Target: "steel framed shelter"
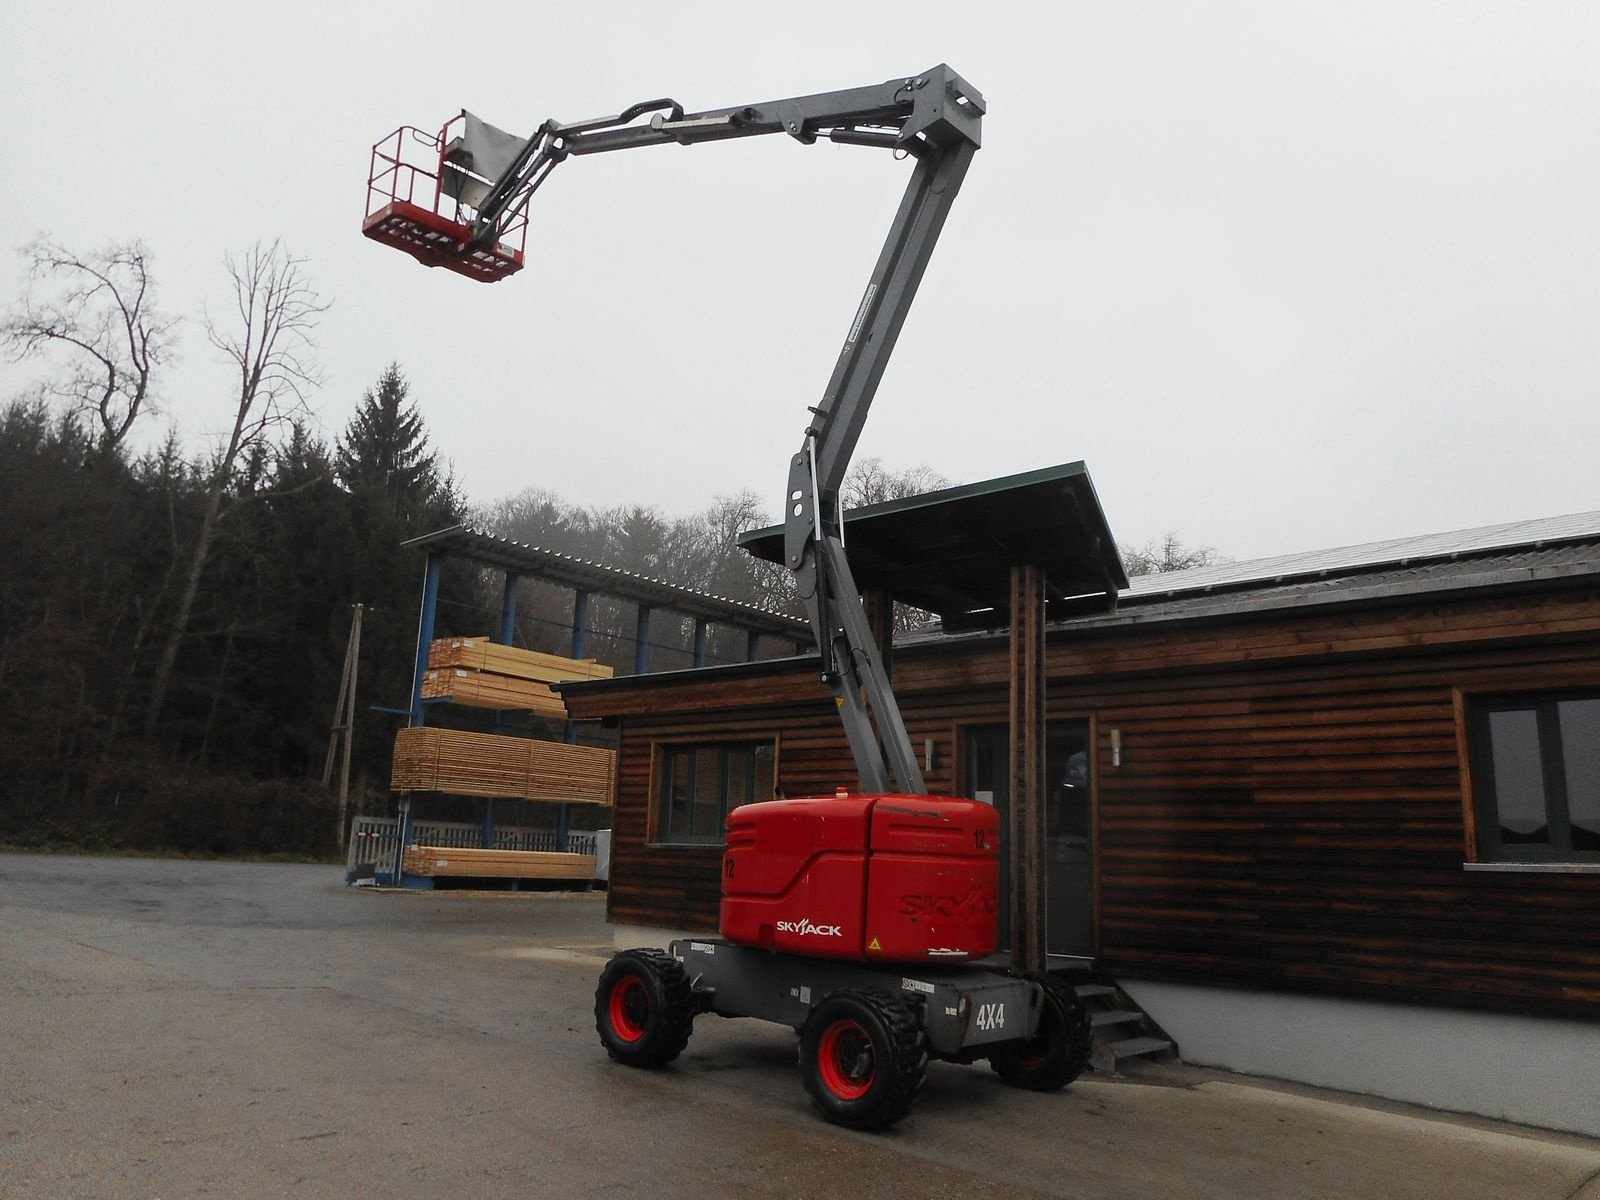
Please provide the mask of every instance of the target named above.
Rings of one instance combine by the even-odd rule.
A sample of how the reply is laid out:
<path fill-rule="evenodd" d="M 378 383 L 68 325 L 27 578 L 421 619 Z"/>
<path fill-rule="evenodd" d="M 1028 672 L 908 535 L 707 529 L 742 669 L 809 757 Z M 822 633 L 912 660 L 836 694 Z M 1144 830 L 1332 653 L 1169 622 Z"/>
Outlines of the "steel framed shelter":
<path fill-rule="evenodd" d="M 422 695 L 431 644 L 435 637 L 440 581 L 445 561 L 456 558 L 503 573 L 502 601 L 496 640 L 504 645 L 513 642 L 517 609 L 517 584 L 526 577 L 573 589 L 574 597 L 569 656 L 584 658 L 589 630 L 589 597 L 599 594 L 632 603 L 636 606 L 634 674 L 649 671 L 649 633 L 653 612 L 662 609 L 694 619 L 694 666 L 705 667 L 709 628 L 714 622 L 745 631 L 747 661 L 758 659 L 763 638 L 782 639 L 792 649 L 811 640 L 806 622 L 731 599 L 716 596 L 531 545 L 465 525 L 456 525 L 408 540 L 401 545 L 425 552 L 426 560 L 407 722 L 412 729 L 426 725 L 429 704 Z M 569 807 L 559 806 L 554 848 L 564 852 L 569 844 Z M 411 837 L 412 815 L 409 799 L 401 802 L 397 842 L 402 850 Z M 488 849 L 495 842 L 494 801 L 486 797 L 481 846 Z M 568 720 L 564 740 L 576 742 L 577 726 Z M 397 856 L 393 882 L 404 883 L 403 869 Z"/>

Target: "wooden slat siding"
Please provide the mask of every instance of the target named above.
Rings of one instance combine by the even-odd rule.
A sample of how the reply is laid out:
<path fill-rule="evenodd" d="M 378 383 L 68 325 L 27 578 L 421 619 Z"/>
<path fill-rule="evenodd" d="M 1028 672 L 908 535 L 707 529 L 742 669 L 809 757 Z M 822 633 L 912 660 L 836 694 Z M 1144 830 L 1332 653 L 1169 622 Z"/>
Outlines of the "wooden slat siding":
<path fill-rule="evenodd" d="M 753 712 L 733 730 L 727 712 L 682 712 L 656 718 L 630 717 L 623 720 L 619 742 L 618 776 L 607 909 L 610 922 L 712 932 L 717 928 L 720 892 L 721 847 L 657 844 L 650 841 L 656 748 L 662 744 L 771 739 L 778 743 L 778 785 L 788 788 L 796 784 L 794 773 L 811 757 L 803 747 L 807 727 L 819 729 L 838 724 L 829 695 L 822 690 L 820 704 Z"/>
<path fill-rule="evenodd" d="M 1464 856 L 1469 861 L 1478 861 L 1480 854 L 1480 837 L 1477 818 L 1474 810 L 1475 796 L 1471 765 L 1468 701 L 1466 691 L 1458 686 L 1453 691 L 1453 708 L 1456 725 L 1455 733 L 1460 773 L 1460 796 L 1464 833 Z"/>
<path fill-rule="evenodd" d="M 1052 718 L 1094 716 L 1095 749 L 1100 965 L 1123 975 L 1429 1002 L 1566 1016 L 1600 1017 L 1600 876 L 1465 872 L 1473 821 L 1459 727 L 1473 694 L 1600 685 L 1600 596 L 1569 593 L 1394 609 L 1391 613 L 1276 615 L 1247 624 L 1071 631 L 1048 645 L 1048 706 Z M 791 796 L 852 780 L 848 748 L 813 670 L 794 668 L 721 688 L 714 680 L 573 699 L 591 715 L 626 713 L 619 771 L 617 868 L 613 874 L 613 919 L 712 928 L 716 917 L 719 853 L 641 845 L 649 796 L 649 743 L 653 738 L 713 740 L 781 732 L 780 779 Z M 936 739 L 931 791 L 957 787 L 962 729 L 1006 722 L 1007 661 L 1002 640 L 899 650 L 895 684 L 913 741 Z M 1113 729 L 1123 737 L 1123 767 L 1109 766 Z M 638 837 L 623 836 L 623 813 L 632 810 Z"/>
<path fill-rule="evenodd" d="M 1102 959 L 1108 970 L 1162 977 L 1432 1000 L 1554 1013 L 1600 1014 L 1600 881 L 1592 876 L 1485 875 L 1461 870 L 1466 849 L 1455 689 L 1520 690 L 1571 682 L 1600 684 L 1600 644 L 1587 642 L 1499 650 L 1429 651 L 1282 667 L 1280 679 L 1258 673 L 1208 674 L 1210 701 L 1169 704 L 1170 688 L 1124 688 L 1100 706 Z M 1125 767 L 1108 771 L 1110 728 L 1122 728 Z"/>

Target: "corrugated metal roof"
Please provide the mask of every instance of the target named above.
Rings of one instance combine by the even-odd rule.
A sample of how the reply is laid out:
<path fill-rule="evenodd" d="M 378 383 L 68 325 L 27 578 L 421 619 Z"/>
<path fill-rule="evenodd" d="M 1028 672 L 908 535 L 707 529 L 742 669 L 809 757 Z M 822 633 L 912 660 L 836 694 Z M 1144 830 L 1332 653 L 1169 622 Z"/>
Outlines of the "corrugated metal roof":
<path fill-rule="evenodd" d="M 1409 565 L 1420 562 L 1456 559 L 1518 548 L 1535 548 L 1600 537 L 1600 510 L 1535 520 L 1521 521 L 1478 528 L 1394 539 L 1357 545 L 1136 577 L 1123 595 L 1123 602 L 1150 597 L 1225 590 Z"/>
<path fill-rule="evenodd" d="M 1600 577 L 1600 539 L 1534 548 L 1527 547 L 1501 553 L 1467 554 L 1408 565 L 1346 571 L 1282 582 L 1259 582 L 1215 589 L 1125 595 L 1117 613 L 1106 619 L 1111 622 L 1144 623 L 1417 598 L 1488 589 L 1500 589 Z M 1096 623 L 1093 617 L 1073 624 Z"/>
<path fill-rule="evenodd" d="M 1219 619 L 1242 620 L 1251 616 L 1345 605 L 1380 605 L 1494 591 L 1559 586 L 1594 586 L 1600 579 L 1600 536 L 1587 541 L 1452 558 L 1385 569 L 1357 570 L 1289 582 L 1257 581 L 1227 588 L 1123 595 L 1115 612 L 1082 615 L 1050 623 L 1051 631 L 1081 631 Z M 996 629 L 979 634 L 948 633 L 933 629 L 896 636 L 896 647 L 950 643 L 1006 636 Z"/>
<path fill-rule="evenodd" d="M 462 524 L 407 540 L 402 545 L 428 551 L 458 553 L 482 564 L 579 589 L 588 590 L 694 617 L 731 624 L 749 630 L 809 643 L 810 633 L 808 622 L 729 598 L 716 596 L 521 542 Z"/>

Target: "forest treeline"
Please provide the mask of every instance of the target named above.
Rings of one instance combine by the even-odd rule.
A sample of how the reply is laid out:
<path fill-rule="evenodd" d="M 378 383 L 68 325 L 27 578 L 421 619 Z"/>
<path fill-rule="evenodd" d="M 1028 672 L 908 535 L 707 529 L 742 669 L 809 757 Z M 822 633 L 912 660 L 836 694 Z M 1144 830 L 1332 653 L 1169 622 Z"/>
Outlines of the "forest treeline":
<path fill-rule="evenodd" d="M 209 458 L 185 457 L 175 434 L 153 452 L 134 454 L 42 400 L 12 401 L 0 414 L 0 581 L 0 841 L 232 853 L 322 853 L 335 843 L 334 810 L 321 780 L 355 604 L 363 605 L 353 777 L 358 808 L 383 807 L 393 734 L 409 701 L 424 555 L 401 545 L 411 537 L 466 521 L 531 544 L 759 605 L 783 605 L 787 581 L 736 548 L 735 535 L 768 519 L 752 494 L 718 499 L 702 513 L 674 519 L 647 505 L 587 510 L 535 489 L 474 512 L 435 452 L 401 368 L 386 369 L 330 446 L 299 421 L 253 447 L 222 488 L 211 547 L 187 612 L 180 611 L 183 575 L 208 509 L 214 475 Z M 438 636 L 494 634 L 501 624 L 499 580 L 454 562 L 441 583 Z M 523 582 L 515 641 L 564 654 L 570 646 L 571 591 Z M 596 596 L 586 654 L 631 670 L 633 613 Z M 688 665 L 693 630 L 659 618 L 652 629 L 654 666 Z M 167 635 L 181 617 L 183 629 L 164 695 L 153 689 Z M 743 635 L 712 641 L 713 660 L 743 657 Z"/>
<path fill-rule="evenodd" d="M 303 263 L 272 243 L 226 261 L 236 302 L 231 326 L 204 323 L 208 341 L 236 369 L 237 391 L 226 398 L 232 429 L 196 454 L 174 428 L 154 450 L 133 451 L 131 433 L 151 420 L 176 322 L 160 310 L 144 252 L 135 242 L 81 257 L 43 239 L 26 248 L 32 270 L 25 295 L 4 310 L 0 341 L 17 358 L 39 357 L 51 371 L 38 391 L 0 407 L 0 844 L 298 856 L 331 854 L 337 842 L 335 799 L 321 782 L 355 606 L 363 612 L 352 770 L 353 811 L 391 811 L 387 779 L 394 736 L 410 698 L 424 555 L 403 542 L 462 521 L 540 547 L 774 610 L 795 613 L 788 574 L 737 549 L 737 534 L 772 522 L 754 493 L 717 497 L 704 511 L 675 518 L 648 504 L 586 509 L 538 488 L 475 509 L 429 441 L 425 410 L 396 363 L 371 383 L 345 427 L 327 441 L 313 425 L 305 398 L 317 386 L 314 329 L 324 305 L 306 281 Z M 440 585 L 437 636 L 496 634 L 502 605 L 499 577 L 452 560 Z M 527 579 L 519 589 L 515 643 L 566 654 L 572 623 L 572 592 Z M 948 485 L 926 467 L 897 472 L 870 458 L 851 471 L 844 500 L 851 507 Z M 633 668 L 633 610 L 596 595 L 585 652 L 625 672 Z M 651 627 L 653 669 L 688 666 L 693 624 L 661 613 Z M 1129 554 L 1130 570 L 1168 569 L 1210 559 L 1169 536 Z M 712 626 L 711 662 L 743 659 L 743 632 Z M 531 717 L 506 731 L 560 737 Z M 452 722 L 487 729 L 487 716 L 463 710 Z"/>

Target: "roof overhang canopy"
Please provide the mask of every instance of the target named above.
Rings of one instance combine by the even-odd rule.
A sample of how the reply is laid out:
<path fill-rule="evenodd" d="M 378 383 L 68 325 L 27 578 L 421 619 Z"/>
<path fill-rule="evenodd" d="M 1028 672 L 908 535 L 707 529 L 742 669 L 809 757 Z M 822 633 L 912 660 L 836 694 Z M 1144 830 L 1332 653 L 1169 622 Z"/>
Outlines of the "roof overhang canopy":
<path fill-rule="evenodd" d="M 1129 585 L 1117 549 L 1084 462 L 1076 462 L 855 509 L 845 513 L 843 529 L 847 554 L 858 588 L 886 590 L 897 600 L 937 614 L 947 630 L 1002 627 L 1009 624 L 1011 568 L 1031 564 L 1045 571 L 1048 619 L 1115 607 L 1117 591 Z M 760 559 L 781 563 L 784 550 L 781 526 L 741 534 L 740 545 Z"/>

